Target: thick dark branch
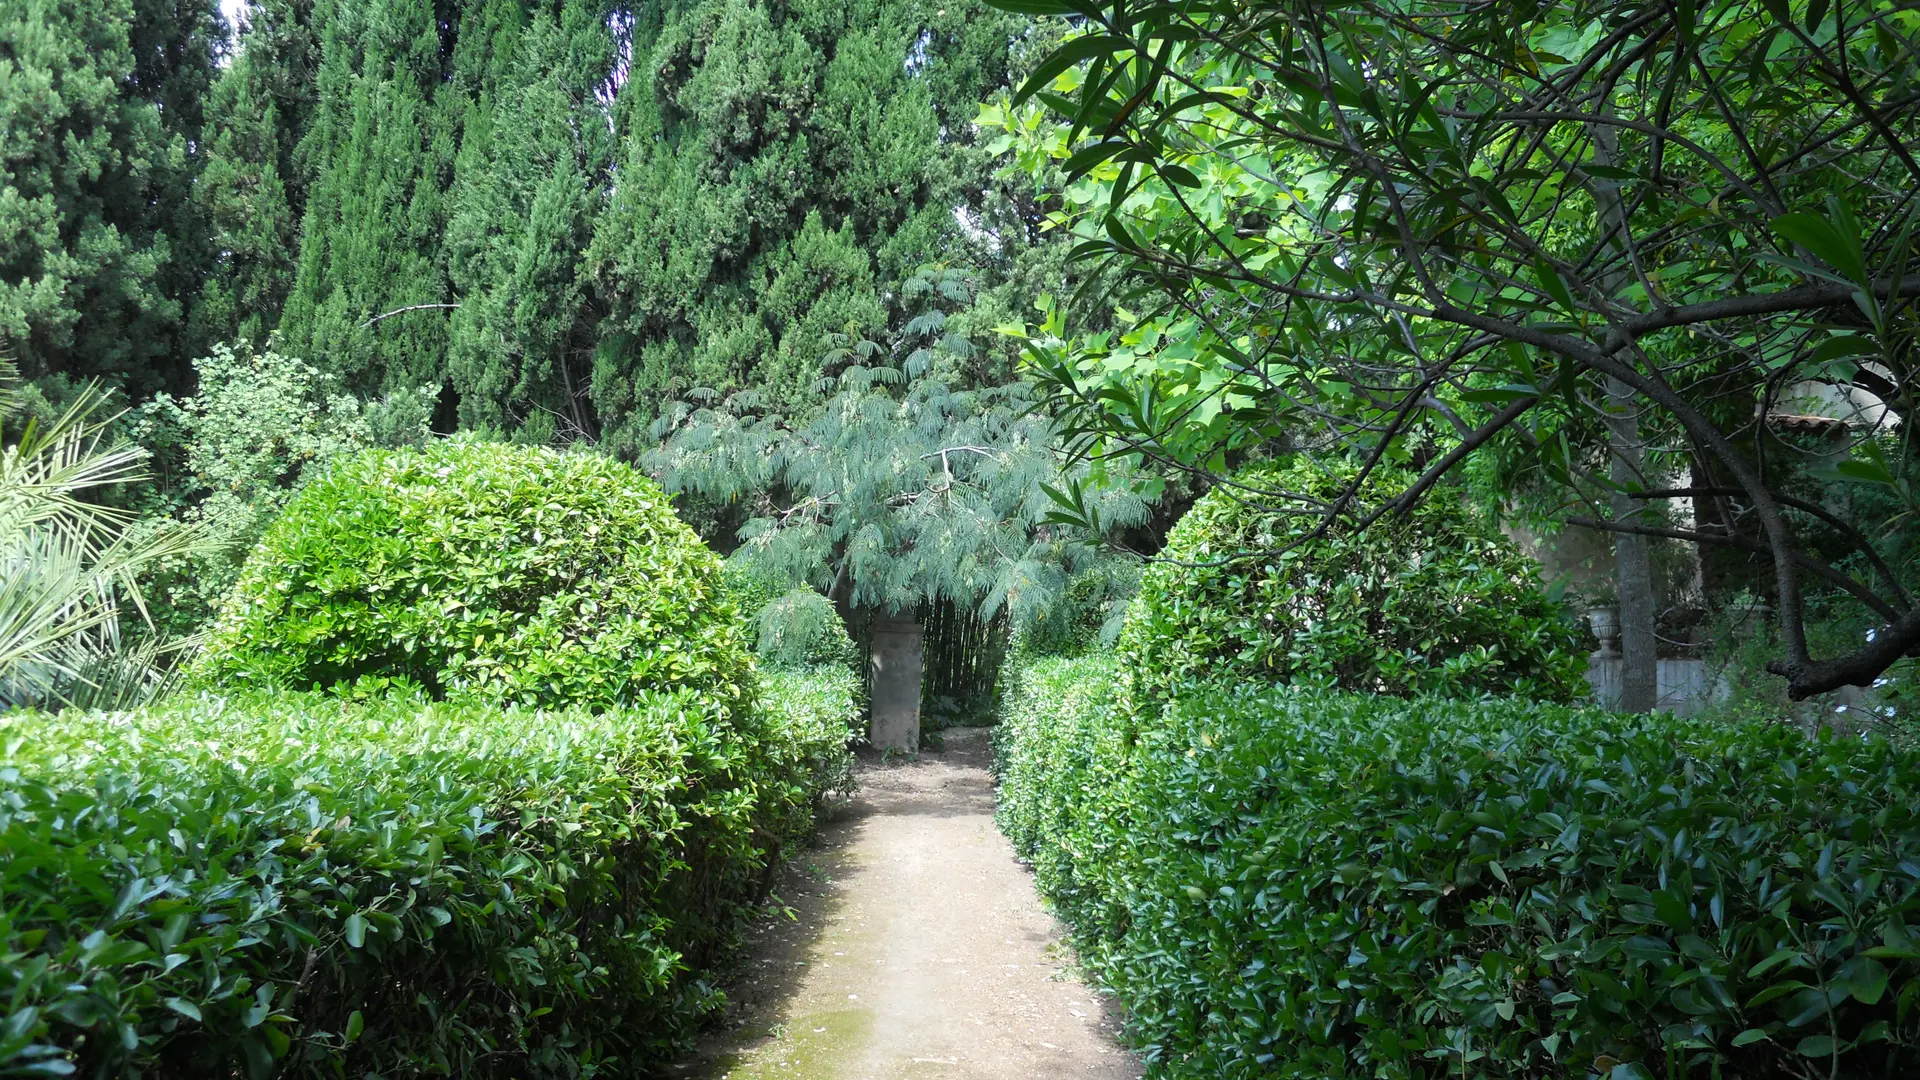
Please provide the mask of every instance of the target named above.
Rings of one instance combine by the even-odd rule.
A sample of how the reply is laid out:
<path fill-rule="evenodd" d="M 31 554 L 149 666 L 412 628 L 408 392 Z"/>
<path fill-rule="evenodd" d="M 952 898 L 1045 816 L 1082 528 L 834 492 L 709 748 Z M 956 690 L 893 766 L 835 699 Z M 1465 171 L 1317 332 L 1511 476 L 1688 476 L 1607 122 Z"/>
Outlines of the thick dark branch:
<path fill-rule="evenodd" d="M 1654 526 L 1638 525 L 1583 516 L 1574 516 L 1567 519 L 1569 524 L 1605 531 L 1633 534 L 1738 548 L 1769 555 L 1773 550 L 1765 543 L 1728 534 Z M 1864 585 L 1829 565 L 1800 551 L 1789 551 L 1789 556 L 1798 565 L 1842 589 L 1885 618 L 1896 621 L 1903 615 Z"/>
<path fill-rule="evenodd" d="M 1540 398 L 1534 394 L 1514 400 L 1486 423 L 1463 437 L 1456 447 L 1429 466 L 1417 480 L 1398 496 L 1370 514 L 1356 528 L 1363 529 L 1387 512 L 1407 513 L 1418 500 L 1449 471 L 1538 403 Z"/>
<path fill-rule="evenodd" d="M 1670 307 L 1626 319 L 1602 342 L 1601 349 L 1609 353 L 1619 351 L 1640 336 L 1656 330 L 1719 320 L 1818 308 L 1846 302 L 1859 289 L 1851 284 L 1823 283 L 1798 286 L 1776 292 L 1748 294 L 1695 304 Z M 1873 293 L 1889 299 L 1920 294 L 1920 275 L 1912 275 L 1899 280 L 1874 283 Z"/>
<path fill-rule="evenodd" d="M 1773 498 L 1781 504 L 1814 517 L 1841 533 L 1863 554 L 1895 593 L 1902 609 L 1911 607 L 1911 598 L 1903 584 L 1875 550 L 1868 539 L 1854 527 L 1826 509 L 1808 501 L 1776 493 Z M 1644 499 L 1686 497 L 1743 497 L 1746 491 L 1735 487 L 1702 486 L 1658 489 L 1627 493 L 1631 499 Z"/>
<path fill-rule="evenodd" d="M 1877 633 L 1869 644 L 1849 655 L 1826 660 L 1775 660 L 1766 665 L 1768 672 L 1786 677 L 1790 698 L 1798 700 L 1845 686 L 1871 686 L 1878 676 L 1895 662 L 1920 650 L 1920 608 L 1914 608 Z"/>

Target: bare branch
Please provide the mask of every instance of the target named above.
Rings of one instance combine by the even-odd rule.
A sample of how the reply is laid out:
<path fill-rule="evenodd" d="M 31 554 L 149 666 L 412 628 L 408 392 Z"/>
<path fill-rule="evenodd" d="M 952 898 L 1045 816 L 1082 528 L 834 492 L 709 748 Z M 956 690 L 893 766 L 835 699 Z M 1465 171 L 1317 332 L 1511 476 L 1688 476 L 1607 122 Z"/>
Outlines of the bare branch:
<path fill-rule="evenodd" d="M 387 318 L 414 311 L 423 310 L 451 310 L 461 308 L 461 303 L 424 303 L 402 307 L 376 315 L 360 325 L 359 329 L 366 329 Z"/>

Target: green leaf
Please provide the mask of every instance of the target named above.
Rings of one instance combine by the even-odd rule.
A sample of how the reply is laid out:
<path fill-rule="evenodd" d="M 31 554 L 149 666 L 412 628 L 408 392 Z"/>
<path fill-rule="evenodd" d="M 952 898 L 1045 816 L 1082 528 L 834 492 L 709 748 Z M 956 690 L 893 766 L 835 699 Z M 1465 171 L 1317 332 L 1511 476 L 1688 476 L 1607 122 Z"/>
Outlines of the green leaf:
<path fill-rule="evenodd" d="M 1787 961 L 1800 956 L 1800 951 L 1796 948 L 1789 946 L 1783 946 L 1776 949 L 1766 957 L 1750 967 L 1746 974 L 1748 978 L 1757 977 Z"/>
<path fill-rule="evenodd" d="M 1865 955 L 1851 960 L 1843 967 L 1841 976 L 1853 997 L 1864 1005 L 1877 1005 L 1884 995 L 1890 977 L 1888 969 L 1876 959 Z"/>
<path fill-rule="evenodd" d="M 1834 463 L 1831 467 L 1832 473 L 1845 480 L 1891 487 L 1898 487 L 1898 480 L 1882 466 L 1873 462 L 1850 459 Z"/>
<path fill-rule="evenodd" d="M 360 1010 L 354 1010 L 350 1014 L 346 1022 L 343 1034 L 344 1041 L 349 1044 L 355 1042 L 360 1036 L 364 1029 L 364 1016 Z"/>
<path fill-rule="evenodd" d="M 1123 140 L 1107 140 L 1081 149 L 1069 157 L 1062 165 L 1062 169 L 1070 179 L 1084 174 L 1131 145 Z"/>
<path fill-rule="evenodd" d="M 1835 1041 L 1830 1035 L 1815 1035 L 1801 1039 L 1796 1048 L 1796 1052 L 1805 1057 L 1814 1058 L 1830 1058 L 1834 1051 Z"/>
<path fill-rule="evenodd" d="M 1067 42 L 1046 57 L 1035 69 L 1011 100 L 1016 108 L 1039 92 L 1049 89 L 1056 78 L 1074 65 L 1100 53 L 1109 53 L 1128 47 L 1128 43 L 1111 35 L 1095 35 L 1079 37 Z M 1028 14 L 1052 14 L 1052 12 L 1020 12 Z"/>
<path fill-rule="evenodd" d="M 1169 182 L 1179 186 L 1194 189 L 1200 188 L 1202 184 L 1198 177 L 1190 170 L 1181 165 L 1169 163 L 1160 163 L 1155 166 L 1159 174 Z"/>
<path fill-rule="evenodd" d="M 274 1072 L 274 1056 L 269 1046 L 258 1035 L 249 1035 L 242 1042 L 242 1048 L 248 1080 L 267 1080 Z"/>
<path fill-rule="evenodd" d="M 1859 238 L 1846 236 L 1823 218 L 1808 212 L 1795 212 L 1773 219 L 1772 225 L 1777 232 L 1827 263 L 1850 281 L 1865 285 L 1868 278 Z"/>
<path fill-rule="evenodd" d="M 349 946 L 355 949 L 363 947 L 368 926 L 367 921 L 360 913 L 356 912 L 347 918 L 344 925 L 344 931 L 345 939 Z"/>
<path fill-rule="evenodd" d="M 178 997 L 170 997 L 165 1000 L 166 1007 L 175 1012 L 196 1021 L 203 1021 L 201 1009 L 194 1003 Z"/>
<path fill-rule="evenodd" d="M 1572 295 L 1563 279 L 1552 265 L 1543 258 L 1536 260 L 1534 267 L 1536 279 L 1543 290 L 1568 313 L 1575 313 L 1576 309 Z"/>
<path fill-rule="evenodd" d="M 1810 357 L 1811 363 L 1820 364 L 1839 359 L 1858 356 L 1880 356 L 1881 350 L 1877 342 L 1870 338 L 1858 335 L 1837 335 L 1826 339 L 1816 347 Z"/>
<path fill-rule="evenodd" d="M 1743 1031 L 1734 1036 L 1730 1043 L 1735 1047 L 1744 1047 L 1768 1039 L 1770 1035 L 1765 1030 L 1758 1028 L 1751 1028 Z"/>
<path fill-rule="evenodd" d="M 1747 1009 L 1755 1009 L 1762 1005 L 1791 993 L 1807 989 L 1809 984 L 1798 980 L 1789 980 L 1784 982 L 1774 984 L 1755 994 L 1747 1003 Z"/>

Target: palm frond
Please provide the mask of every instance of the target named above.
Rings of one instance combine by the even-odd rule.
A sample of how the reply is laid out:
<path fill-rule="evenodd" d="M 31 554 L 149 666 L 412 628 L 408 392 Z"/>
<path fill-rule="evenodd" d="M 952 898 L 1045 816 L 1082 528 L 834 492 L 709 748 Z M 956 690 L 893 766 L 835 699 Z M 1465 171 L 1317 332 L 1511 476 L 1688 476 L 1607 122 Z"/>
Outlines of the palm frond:
<path fill-rule="evenodd" d="M 209 551 L 215 544 L 205 531 L 188 526 L 132 531 L 133 514 L 98 501 L 100 489 L 143 478 L 146 452 L 137 446 L 111 444 L 107 437 L 108 420 L 96 419 L 107 400 L 97 387 L 88 387 L 52 423 L 29 422 L 16 441 L 0 448 L 0 705 L 15 706 L 53 700 L 121 703 L 164 686 L 165 657 L 179 647 L 150 641 L 127 642 L 119 626 L 125 607 L 146 619 L 146 606 L 138 584 L 139 575 L 156 564 Z"/>

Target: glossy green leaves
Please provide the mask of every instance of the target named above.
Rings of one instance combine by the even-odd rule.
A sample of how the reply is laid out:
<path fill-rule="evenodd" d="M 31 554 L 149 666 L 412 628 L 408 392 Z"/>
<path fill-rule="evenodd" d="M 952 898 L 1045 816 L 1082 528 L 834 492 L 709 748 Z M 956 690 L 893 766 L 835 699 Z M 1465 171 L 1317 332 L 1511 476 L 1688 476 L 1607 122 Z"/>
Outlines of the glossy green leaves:
<path fill-rule="evenodd" d="M 1101 659 L 1040 663 L 1021 675 L 998 738 L 1002 825 L 1074 932 L 1082 960 L 1118 997 L 1156 1078 L 1631 1078 L 1909 1075 L 1920 1068 L 1920 955 L 1909 927 L 1920 921 L 1920 761 L 1885 744 L 1805 736 L 1793 729 L 1609 714 L 1522 702 L 1381 698 L 1193 683 L 1165 708 L 1133 708 L 1115 694 L 1116 664 Z"/>
<path fill-rule="evenodd" d="M 646 693 L 611 711 L 509 711 L 396 696 L 365 704 L 320 695 L 185 699 L 137 713 L 0 717 L 0 874 L 0 1074 L 334 1078 L 342 1075 L 580 1077 L 615 1066 L 626 1074 L 674 1053 L 718 1000 L 707 971 L 761 895 L 770 865 L 810 830 L 817 801 L 848 784 L 847 734 L 859 711 L 851 673 L 790 672 L 773 679 L 762 710 L 742 719 L 710 696 Z"/>
<path fill-rule="evenodd" d="M 1306 511 L 1335 500 L 1352 475 L 1329 463 L 1309 461 L 1251 467 L 1202 499 L 1173 529 L 1159 561 L 1148 567 L 1120 640 L 1133 684 L 1147 695 L 1165 695 L 1194 680 L 1231 678 L 1396 694 L 1519 694 L 1566 702 L 1585 692 L 1585 660 L 1570 611 L 1544 594 L 1536 565 L 1452 492 L 1436 493 L 1405 516 L 1390 514 L 1356 535 L 1344 519 L 1317 536 L 1324 519 Z M 1362 493 L 1366 506 L 1379 505 L 1404 490 L 1412 477 L 1385 469 L 1375 473 Z"/>
<path fill-rule="evenodd" d="M 446 443 L 422 451 L 370 452 L 351 459 L 302 491 L 256 549 L 212 633 L 200 674 L 211 683 L 308 689 L 373 677 L 411 680 L 439 696 L 468 692 L 523 704 L 604 706 L 627 702 L 647 690 L 699 689 L 743 712 L 752 690 L 746 634 L 720 578 L 719 561 L 676 516 L 661 489 L 639 472 L 603 457 L 493 444 Z"/>

